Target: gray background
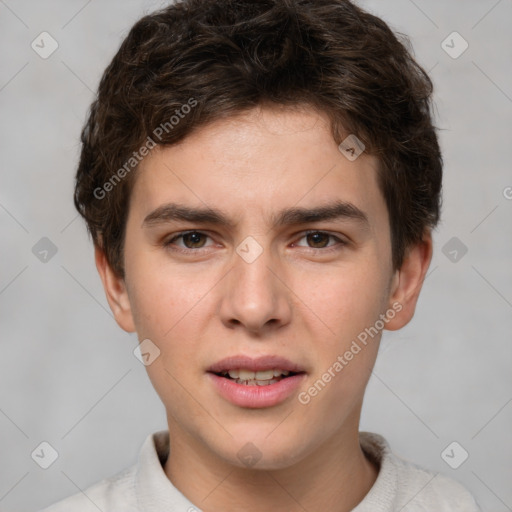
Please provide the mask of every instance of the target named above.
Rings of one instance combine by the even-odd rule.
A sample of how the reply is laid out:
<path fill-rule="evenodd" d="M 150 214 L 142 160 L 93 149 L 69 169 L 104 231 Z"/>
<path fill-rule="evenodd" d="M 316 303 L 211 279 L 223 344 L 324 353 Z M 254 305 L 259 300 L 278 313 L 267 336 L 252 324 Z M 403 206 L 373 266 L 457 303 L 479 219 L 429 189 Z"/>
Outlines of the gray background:
<path fill-rule="evenodd" d="M 0 511 L 29 511 L 50 504 L 134 463 L 141 444 L 149 433 L 166 428 L 164 410 L 133 350 L 137 344 L 136 336 L 124 333 L 113 321 L 94 265 L 92 246 L 72 204 L 73 177 L 79 149 L 78 135 L 101 74 L 127 31 L 140 15 L 164 4 L 156 1 L 57 1 L 0 0 L 0 132 L 1 156 L 0 217 L 1 234 L 0 297 L 1 344 L 0 377 Z M 512 1 L 375 0 L 358 2 L 384 18 L 394 29 L 410 35 L 418 61 L 430 72 L 436 87 L 437 118 L 445 160 L 443 221 L 435 234 L 435 254 L 414 321 L 399 333 L 385 333 L 380 356 L 368 389 L 361 429 L 383 433 L 397 454 L 463 482 L 477 497 L 485 511 L 512 511 L 512 379 L 511 366 L 512 288 L 512 195 L 511 150 L 512 77 Z M 49 32 L 60 46 L 48 59 L 42 59 L 30 46 L 43 30 Z M 45 471 L 30 456 L 43 440 L 51 444 L 60 455 Z M 454 440 L 470 455 L 458 469 L 451 469 L 440 454 Z M 468 50 L 456 59 L 447 54 L 441 43 L 455 30 L 470 44 Z M 55 256 L 40 254 L 32 248 L 45 236 L 58 248 Z M 450 37 L 444 47 L 453 53 L 462 49 L 461 40 Z M 462 448 L 447 451 L 452 465 L 461 461 Z M 469 250 L 462 255 L 461 243 Z"/>

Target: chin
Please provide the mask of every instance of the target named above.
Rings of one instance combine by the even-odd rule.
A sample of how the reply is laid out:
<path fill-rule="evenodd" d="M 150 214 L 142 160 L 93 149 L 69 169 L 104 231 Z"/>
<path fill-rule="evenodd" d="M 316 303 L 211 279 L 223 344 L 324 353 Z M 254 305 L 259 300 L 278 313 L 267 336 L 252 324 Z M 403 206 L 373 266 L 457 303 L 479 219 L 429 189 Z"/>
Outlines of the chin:
<path fill-rule="evenodd" d="M 268 435 L 269 429 L 266 429 L 253 436 L 245 434 L 233 437 L 227 446 L 222 447 L 223 454 L 219 453 L 228 463 L 238 467 L 253 470 L 278 470 L 288 468 L 299 462 L 305 457 L 306 448 L 304 445 L 304 437 L 302 436 L 295 438 L 285 434 L 280 436 L 275 434 Z"/>

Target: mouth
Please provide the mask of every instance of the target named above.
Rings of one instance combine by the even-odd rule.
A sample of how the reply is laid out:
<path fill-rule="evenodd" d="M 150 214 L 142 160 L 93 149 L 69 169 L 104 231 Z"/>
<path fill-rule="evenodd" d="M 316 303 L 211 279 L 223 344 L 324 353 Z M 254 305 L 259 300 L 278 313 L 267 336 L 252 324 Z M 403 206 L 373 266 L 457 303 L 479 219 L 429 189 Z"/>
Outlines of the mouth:
<path fill-rule="evenodd" d="M 268 407 L 279 404 L 288 398 L 296 391 L 306 374 L 305 369 L 299 365 L 277 356 L 265 356 L 254 359 L 246 356 L 233 356 L 222 360 L 214 364 L 207 370 L 217 391 L 226 399 L 236 405 L 243 407 L 255 408 Z"/>

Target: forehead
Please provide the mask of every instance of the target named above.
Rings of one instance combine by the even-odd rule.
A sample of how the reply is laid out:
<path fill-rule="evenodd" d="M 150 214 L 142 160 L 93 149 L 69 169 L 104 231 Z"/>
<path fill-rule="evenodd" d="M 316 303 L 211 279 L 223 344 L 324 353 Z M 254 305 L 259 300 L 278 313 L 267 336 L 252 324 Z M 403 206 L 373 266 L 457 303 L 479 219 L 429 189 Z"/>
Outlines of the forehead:
<path fill-rule="evenodd" d="M 155 148 L 150 156 L 140 164 L 132 193 L 131 208 L 141 219 L 160 206 L 170 202 L 199 207 L 211 207 L 224 212 L 235 221 L 251 215 L 270 223 L 284 207 L 312 207 L 344 201 L 367 213 L 369 218 L 386 214 L 384 200 L 377 184 L 377 161 L 375 157 L 364 154 L 352 162 L 342 154 L 333 138 L 328 117 L 310 109 L 266 109 L 258 108 L 230 118 L 217 121 L 198 129 L 177 145 Z"/>

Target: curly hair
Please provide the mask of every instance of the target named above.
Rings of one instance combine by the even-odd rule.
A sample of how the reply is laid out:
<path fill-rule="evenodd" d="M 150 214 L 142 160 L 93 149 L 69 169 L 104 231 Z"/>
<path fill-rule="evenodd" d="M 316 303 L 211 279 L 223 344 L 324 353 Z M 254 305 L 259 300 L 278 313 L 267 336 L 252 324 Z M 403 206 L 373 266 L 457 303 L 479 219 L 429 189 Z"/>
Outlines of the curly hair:
<path fill-rule="evenodd" d="M 124 277 L 123 253 L 125 232 L 130 196 L 138 163 L 152 146 L 176 144 L 200 126 L 264 104 L 285 106 L 306 105 L 325 113 L 330 121 L 333 138 L 339 144 L 347 134 L 355 134 L 364 143 L 366 152 L 379 160 L 378 182 L 389 212 L 394 269 L 400 268 L 407 248 L 422 239 L 426 231 L 438 223 L 441 203 L 442 159 L 432 118 L 432 81 L 412 56 L 407 37 L 393 33 L 384 21 L 345 0 L 181 0 L 163 9 L 143 17 L 133 26 L 104 73 L 81 136 L 82 148 L 76 178 L 74 199 L 77 210 L 84 218 L 95 245 L 103 250 L 110 265 L 119 276 Z"/>

